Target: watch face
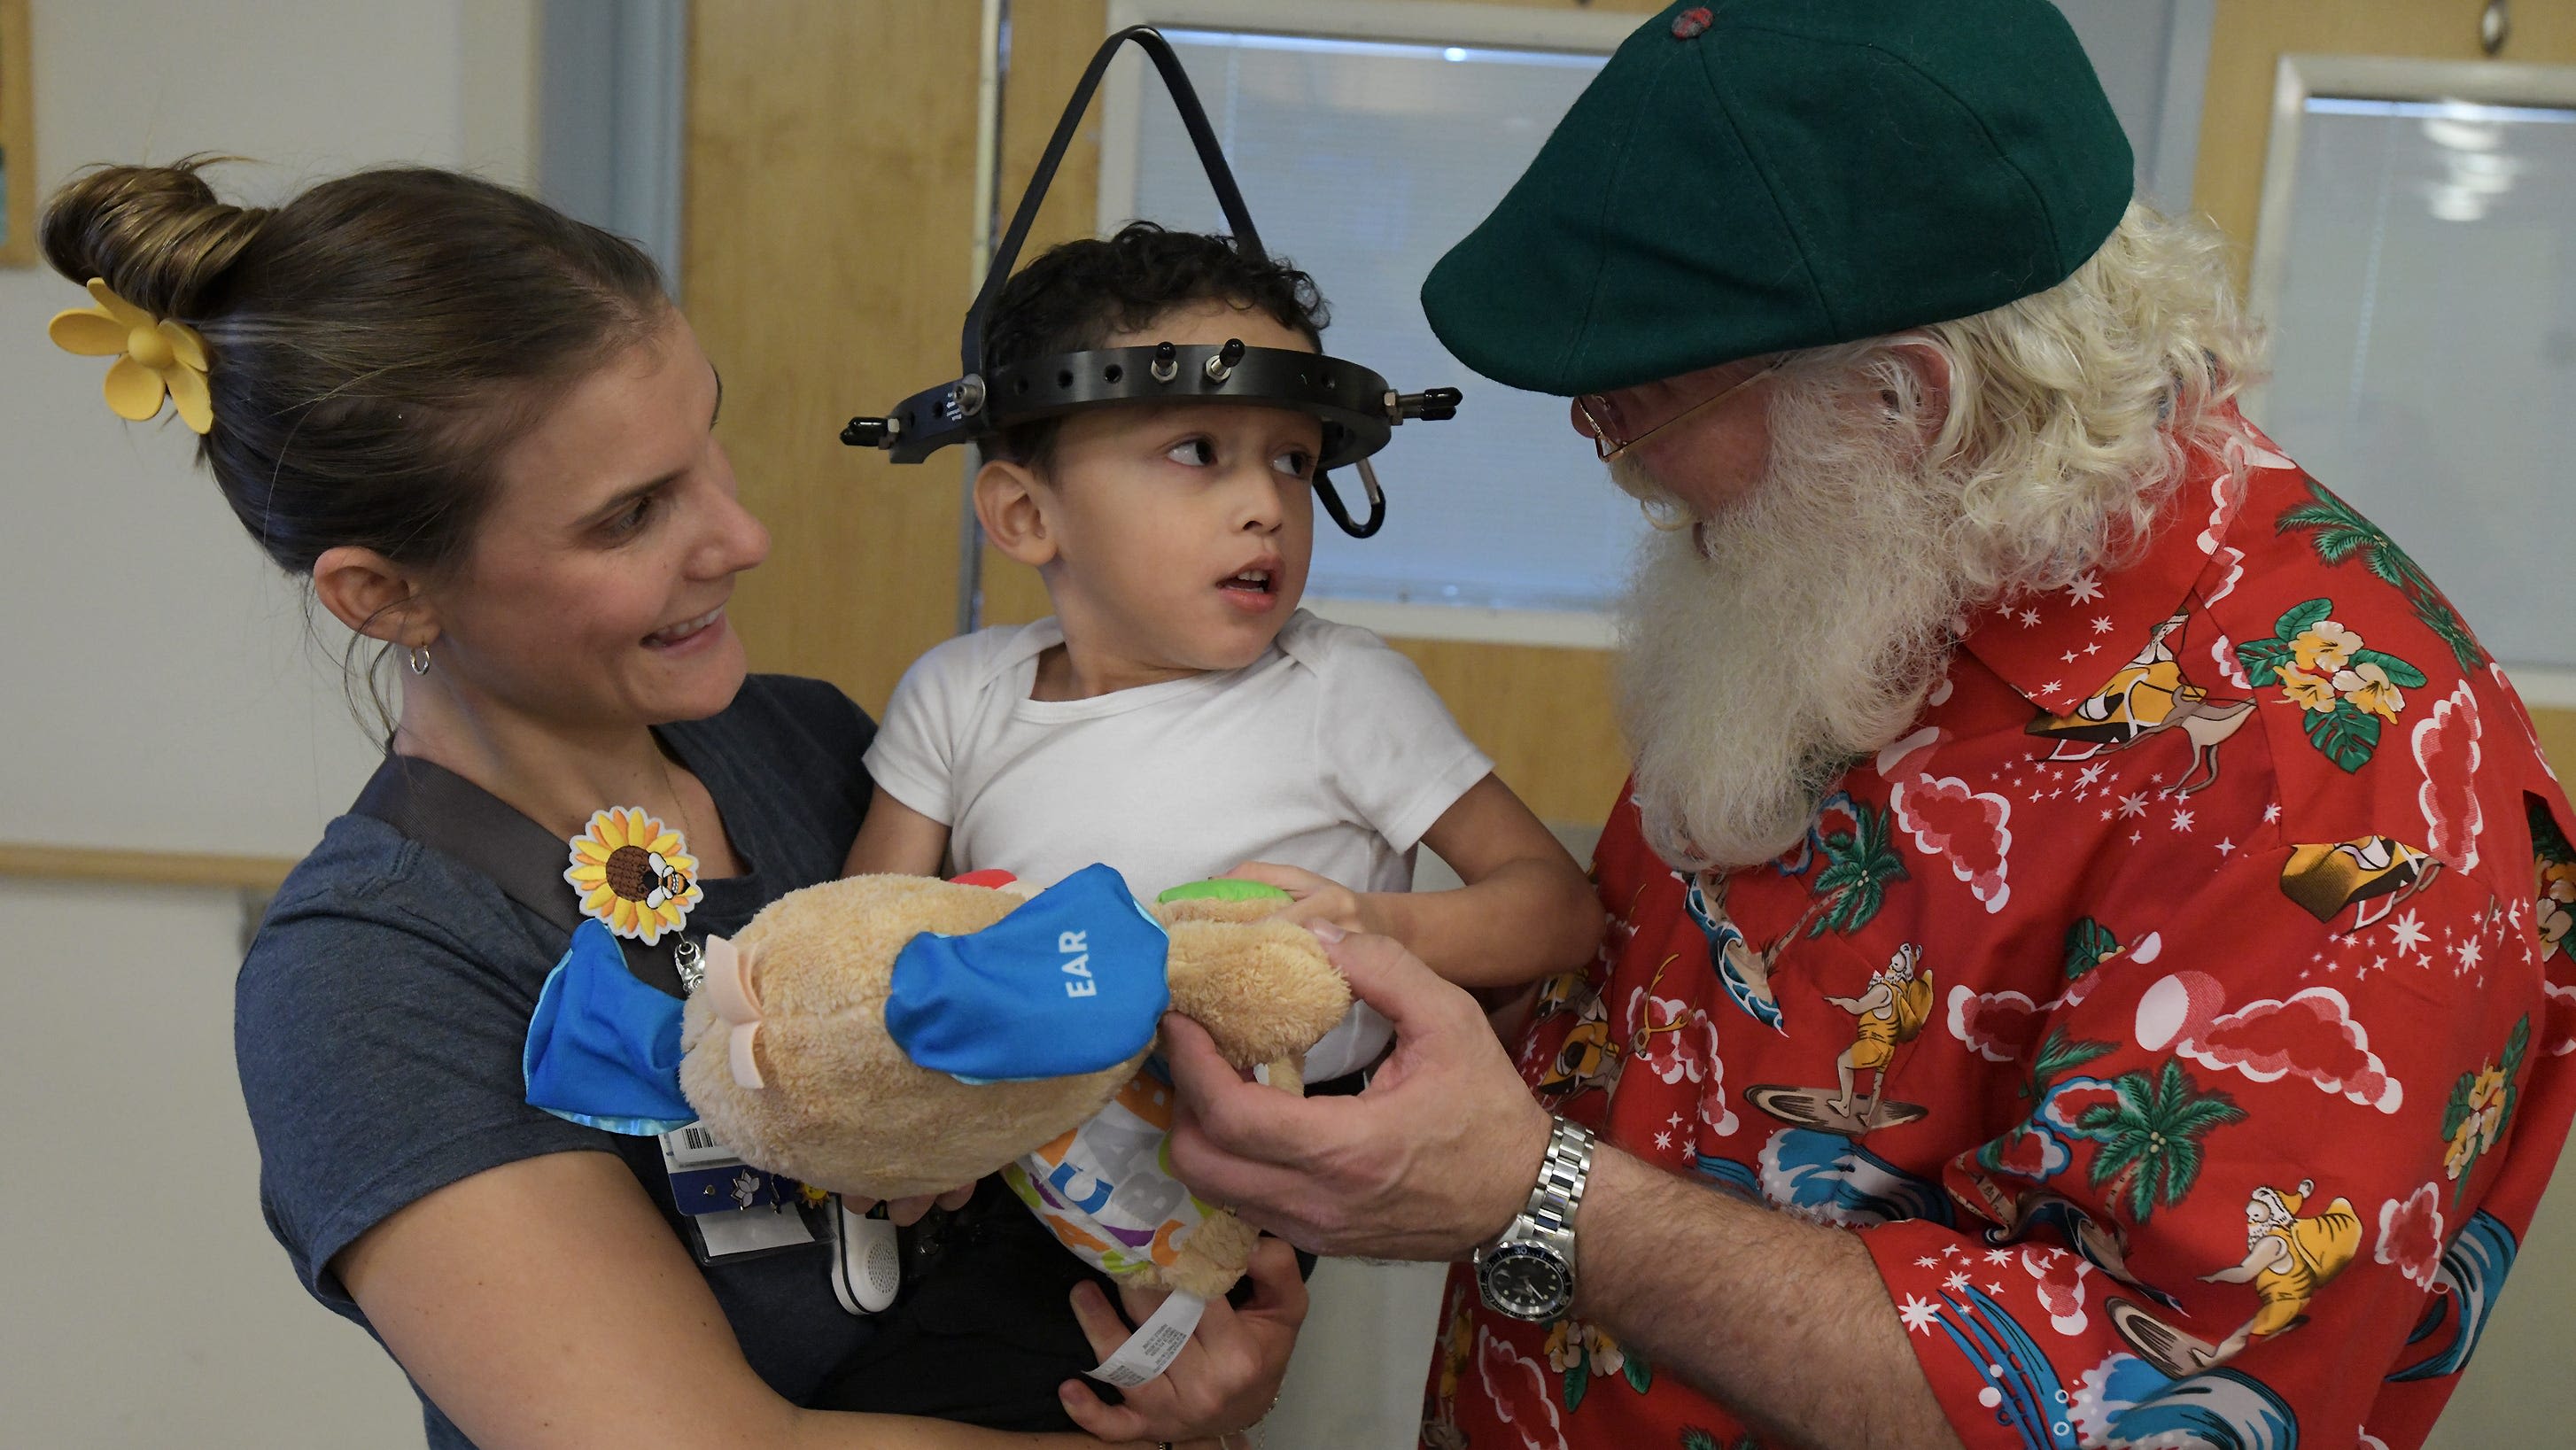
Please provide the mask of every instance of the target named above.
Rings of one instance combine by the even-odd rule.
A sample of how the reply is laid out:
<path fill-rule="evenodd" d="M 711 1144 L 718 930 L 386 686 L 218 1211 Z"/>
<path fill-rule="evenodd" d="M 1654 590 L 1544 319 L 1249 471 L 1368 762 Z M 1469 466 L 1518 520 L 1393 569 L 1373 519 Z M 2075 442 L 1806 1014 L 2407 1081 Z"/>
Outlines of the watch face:
<path fill-rule="evenodd" d="M 1554 1251 L 1534 1242 L 1504 1245 L 1489 1252 L 1479 1267 L 1480 1290 L 1487 1305 L 1498 1312 L 1533 1322 L 1560 1318 L 1573 1301 L 1573 1279 L 1564 1262 Z"/>

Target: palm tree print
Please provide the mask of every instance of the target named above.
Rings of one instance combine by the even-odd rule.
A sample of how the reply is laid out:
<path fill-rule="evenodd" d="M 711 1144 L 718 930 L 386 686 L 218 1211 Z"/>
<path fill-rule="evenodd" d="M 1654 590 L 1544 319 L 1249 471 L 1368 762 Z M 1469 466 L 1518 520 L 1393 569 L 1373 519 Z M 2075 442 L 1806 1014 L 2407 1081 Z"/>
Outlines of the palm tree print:
<path fill-rule="evenodd" d="M 1851 803 L 1854 829 L 1821 836 L 1827 863 L 1812 888 L 1826 902 L 1825 908 L 1808 929 L 1809 938 L 1820 936 L 1827 930 L 1848 934 L 1865 926 L 1882 908 L 1887 886 L 1908 876 L 1901 853 L 1895 848 L 1890 827 L 1891 810 L 1872 811 L 1867 805 Z"/>
<path fill-rule="evenodd" d="M 2177 1206 L 2193 1188 L 2203 1164 L 2202 1136 L 2220 1126 L 2241 1121 L 2247 1116 L 2224 1091 L 2201 1092 L 2178 1061 L 2168 1060 L 2159 1076 L 2140 1069 L 2112 1081 L 2116 1102 L 2088 1109 L 2076 1126 L 2102 1145 L 2089 1167 L 2090 1182 L 2097 1189 L 2107 1189 L 2106 1201 L 2143 1226 L 2157 1205 Z"/>
<path fill-rule="evenodd" d="M 2034 1135 L 2044 1140 L 2063 1140 L 2041 1114 L 2050 1091 L 2062 1076 L 2116 1049 L 2116 1042 L 2072 1038 L 2063 1025 L 2052 1026 L 2035 1053 L 2019 1097 L 2039 1105 L 2025 1122 L 1978 1146 L 1973 1161 L 1990 1172 L 2034 1176 L 2025 1169 L 2007 1166 L 2011 1154 L 2031 1148 Z M 2048 1156 L 2042 1148 L 2040 1177 L 2054 1177 L 2054 1170 L 2046 1170 Z"/>
<path fill-rule="evenodd" d="M 1893 838 L 1890 810 L 1874 810 L 1838 790 L 1824 800 L 1804 839 L 1776 866 L 1782 875 L 1796 877 L 1811 869 L 1820 851 L 1827 863 L 1810 885 L 1812 900 L 1798 919 L 1758 952 L 1726 916 L 1725 899 L 1732 878 L 1722 873 L 1702 873 L 1693 880 L 1689 910 L 1710 939 L 1711 963 L 1737 1004 L 1757 1021 L 1786 1032 L 1768 985 L 1770 972 L 1788 946 L 1802 935 L 1812 939 L 1829 930 L 1848 934 L 1865 926 L 1883 908 L 1887 886 L 1909 876 Z M 1836 814 L 1851 818 L 1851 830 L 1827 832 L 1821 823 Z"/>
<path fill-rule="evenodd" d="M 2311 542 L 2321 560 L 2334 566 L 2358 557 L 2372 575 L 2404 593 L 2420 621 L 2451 648 L 2462 670 L 2483 668 L 2489 658 L 2444 595 L 2414 561 L 2383 531 L 2311 478 L 2308 482 L 2312 501 L 2283 512 L 2276 526 L 2276 532 L 2313 531 Z"/>
<path fill-rule="evenodd" d="M 2085 975 L 2122 950 L 2122 945 L 2111 931 L 2093 918 L 2086 915 L 2069 926 L 2064 943 L 2064 973 L 2071 982 Z"/>
<path fill-rule="evenodd" d="M 2050 1029 L 2036 1053 L 2020 1096 L 2029 1099 L 2043 1098 L 2059 1076 L 2114 1050 L 2117 1044 L 2110 1042 L 2071 1038 L 2062 1024 Z"/>

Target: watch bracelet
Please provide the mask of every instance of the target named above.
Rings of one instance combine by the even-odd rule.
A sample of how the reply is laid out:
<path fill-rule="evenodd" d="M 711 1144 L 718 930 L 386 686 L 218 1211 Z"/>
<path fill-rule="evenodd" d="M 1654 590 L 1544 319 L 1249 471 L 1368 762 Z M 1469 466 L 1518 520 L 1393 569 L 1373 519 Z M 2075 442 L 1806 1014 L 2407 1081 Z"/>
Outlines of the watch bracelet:
<path fill-rule="evenodd" d="M 1556 1121 L 1539 1166 L 1539 1174 L 1521 1214 L 1542 1231 L 1570 1233 L 1594 1157 L 1596 1139 L 1590 1131 L 1561 1118 Z"/>

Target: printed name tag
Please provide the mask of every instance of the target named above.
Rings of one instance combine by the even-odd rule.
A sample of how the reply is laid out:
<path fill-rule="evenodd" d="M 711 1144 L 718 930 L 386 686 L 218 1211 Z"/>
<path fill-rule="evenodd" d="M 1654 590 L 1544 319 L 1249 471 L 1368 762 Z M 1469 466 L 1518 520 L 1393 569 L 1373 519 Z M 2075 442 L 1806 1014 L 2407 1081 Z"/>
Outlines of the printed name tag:
<path fill-rule="evenodd" d="M 802 1211 L 802 1188 L 794 1181 L 749 1166 L 700 1125 L 693 1123 L 659 1136 L 673 1202 L 691 1229 L 691 1250 L 703 1265 L 814 1243 L 818 1237 Z"/>

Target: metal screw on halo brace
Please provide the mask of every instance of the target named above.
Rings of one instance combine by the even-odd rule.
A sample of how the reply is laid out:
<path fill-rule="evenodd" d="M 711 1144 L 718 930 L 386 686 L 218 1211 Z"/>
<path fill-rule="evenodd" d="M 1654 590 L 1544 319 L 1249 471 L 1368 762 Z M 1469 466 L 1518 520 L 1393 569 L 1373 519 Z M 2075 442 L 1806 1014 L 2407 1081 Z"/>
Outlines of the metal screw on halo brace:
<path fill-rule="evenodd" d="M 1417 419 L 1427 421 L 1445 421 L 1454 418 L 1463 397 L 1461 390 L 1454 388 L 1434 388 L 1418 393 L 1408 394 L 1388 393 L 1387 400 L 1389 417 L 1400 419 Z"/>
<path fill-rule="evenodd" d="M 1167 340 L 1158 344 L 1150 369 L 1151 376 L 1159 383 L 1170 383 L 1176 378 L 1178 369 L 1175 357 L 1176 346 Z"/>
<path fill-rule="evenodd" d="M 674 967 L 686 993 L 694 994 L 703 982 L 705 974 L 703 952 L 698 943 L 681 936 L 674 949 L 673 957 Z"/>
<path fill-rule="evenodd" d="M 1243 357 L 1245 346 L 1241 339 L 1230 338 L 1217 355 L 1210 357 L 1204 365 L 1205 374 L 1210 381 L 1221 384 L 1227 380 Z"/>

